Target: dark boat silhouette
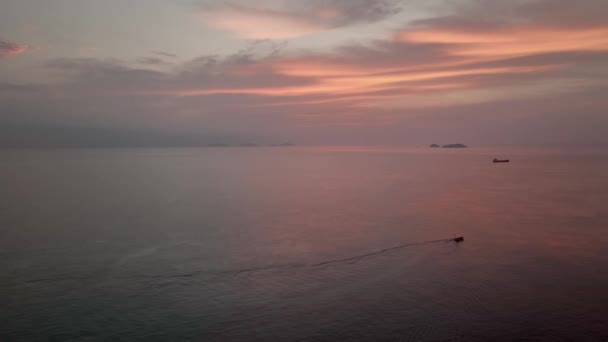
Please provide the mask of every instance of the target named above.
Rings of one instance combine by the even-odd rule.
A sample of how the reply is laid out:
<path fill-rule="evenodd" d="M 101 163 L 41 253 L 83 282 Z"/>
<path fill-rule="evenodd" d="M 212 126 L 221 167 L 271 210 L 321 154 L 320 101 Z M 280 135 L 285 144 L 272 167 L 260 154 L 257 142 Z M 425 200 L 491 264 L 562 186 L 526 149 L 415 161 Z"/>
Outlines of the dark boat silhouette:
<path fill-rule="evenodd" d="M 457 237 L 453 238 L 453 241 L 456 242 L 462 242 L 464 241 L 464 237 L 462 236 Z"/>
<path fill-rule="evenodd" d="M 494 158 L 493 161 L 493 163 L 507 163 L 511 161 L 508 159 L 500 159 Z"/>

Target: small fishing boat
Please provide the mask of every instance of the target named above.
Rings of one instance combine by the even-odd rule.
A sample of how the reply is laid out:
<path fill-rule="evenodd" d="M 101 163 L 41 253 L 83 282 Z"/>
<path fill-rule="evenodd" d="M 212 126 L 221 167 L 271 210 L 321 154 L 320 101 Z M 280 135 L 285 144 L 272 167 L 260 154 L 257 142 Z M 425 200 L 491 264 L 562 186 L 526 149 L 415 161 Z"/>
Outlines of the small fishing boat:
<path fill-rule="evenodd" d="M 456 242 L 462 242 L 464 241 L 464 237 L 462 236 L 457 237 L 453 238 L 453 241 Z"/>
<path fill-rule="evenodd" d="M 500 159 L 494 158 L 493 161 L 493 163 L 507 163 L 511 161 L 508 159 Z"/>

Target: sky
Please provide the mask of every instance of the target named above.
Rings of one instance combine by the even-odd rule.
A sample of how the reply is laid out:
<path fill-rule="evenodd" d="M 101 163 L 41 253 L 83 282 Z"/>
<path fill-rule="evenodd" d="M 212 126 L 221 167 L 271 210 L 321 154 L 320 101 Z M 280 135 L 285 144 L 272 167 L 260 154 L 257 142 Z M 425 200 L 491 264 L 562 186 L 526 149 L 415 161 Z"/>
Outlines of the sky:
<path fill-rule="evenodd" d="M 85 144 L 86 138 L 96 134 L 99 141 L 131 141 L 126 136 L 155 138 L 204 136 L 215 139 L 261 142 L 292 142 L 300 144 L 352 144 L 427 145 L 431 143 L 463 143 L 482 146 L 509 145 L 608 145 L 608 0 L 308 0 L 206 0 L 1 0 L 0 21 L 0 145 L 51 141 L 53 135 L 71 135 L 70 144 Z"/>

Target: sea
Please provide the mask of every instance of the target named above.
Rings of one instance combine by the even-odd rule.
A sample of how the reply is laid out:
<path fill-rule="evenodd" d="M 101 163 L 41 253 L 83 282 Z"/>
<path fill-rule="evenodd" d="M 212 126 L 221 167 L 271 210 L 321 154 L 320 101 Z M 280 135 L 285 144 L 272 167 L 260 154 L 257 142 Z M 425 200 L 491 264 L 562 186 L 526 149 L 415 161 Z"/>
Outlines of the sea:
<path fill-rule="evenodd" d="M 92 149 L 0 149 L 0 341 L 552 341 L 608 341 L 608 148 L 473 148 L 451 149 L 339 146 L 259 147 Z M 510 163 L 492 163 L 492 158 L 510 158 Z M 455 236 L 464 236 L 464 242 L 453 242 Z"/>

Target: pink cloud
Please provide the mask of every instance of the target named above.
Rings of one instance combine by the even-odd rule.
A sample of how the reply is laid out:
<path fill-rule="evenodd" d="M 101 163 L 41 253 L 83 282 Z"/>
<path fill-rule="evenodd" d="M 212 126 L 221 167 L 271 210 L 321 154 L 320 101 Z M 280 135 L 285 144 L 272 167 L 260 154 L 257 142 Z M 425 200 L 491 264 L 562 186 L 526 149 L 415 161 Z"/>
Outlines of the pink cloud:
<path fill-rule="evenodd" d="M 233 6 L 214 10 L 208 15 L 204 15 L 205 23 L 211 27 L 232 32 L 243 38 L 254 39 L 284 39 L 307 35 L 324 30 L 326 28 L 319 24 L 287 12 L 283 12 L 274 10 L 249 8 L 237 6 Z"/>
<path fill-rule="evenodd" d="M 22 45 L 13 43 L 6 41 L 0 41 L 0 58 L 4 58 L 13 56 L 18 55 L 27 51 L 29 47 L 26 45 Z"/>
<path fill-rule="evenodd" d="M 608 52 L 608 24 L 561 23 L 531 18 L 518 21 L 488 21 L 467 17 L 445 16 L 418 21 L 380 41 L 365 45 L 344 46 L 331 52 L 270 55 L 266 58 L 227 66 L 224 75 L 229 75 L 231 79 L 203 84 L 176 85 L 162 89 L 142 89 L 138 94 L 153 94 L 208 98 L 234 95 L 257 99 L 250 105 L 256 107 L 311 107 L 392 109 L 444 107 L 450 105 L 459 105 L 571 92 L 578 77 L 589 78 L 585 71 L 603 65 L 602 59 Z M 293 8 L 275 10 L 232 5 L 210 10 L 217 16 L 209 22 L 248 38 L 287 38 L 337 27 L 349 16 L 358 20 L 364 17 L 345 7 L 318 7 L 296 16 Z M 592 87 L 594 83 L 587 79 L 584 84 Z"/>
<path fill-rule="evenodd" d="M 447 46 L 451 54 L 455 55 L 485 58 L 489 57 L 494 58 L 498 57 L 521 56 L 546 53 L 589 51 L 608 51 L 608 26 L 568 27 L 533 25 L 524 25 L 492 30 L 474 31 L 466 30 L 425 28 L 418 30 L 400 32 L 398 39 L 405 42 L 436 44 L 443 44 Z"/>

